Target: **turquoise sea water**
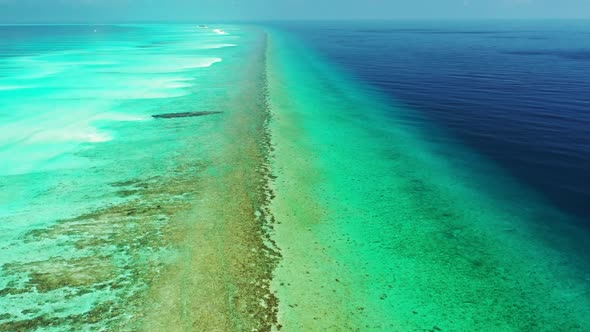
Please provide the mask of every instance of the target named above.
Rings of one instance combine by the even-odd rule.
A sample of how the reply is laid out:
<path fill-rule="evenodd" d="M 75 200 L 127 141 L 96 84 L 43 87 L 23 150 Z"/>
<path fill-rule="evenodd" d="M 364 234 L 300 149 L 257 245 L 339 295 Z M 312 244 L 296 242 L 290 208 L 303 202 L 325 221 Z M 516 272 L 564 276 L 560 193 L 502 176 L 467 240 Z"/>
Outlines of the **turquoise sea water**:
<path fill-rule="evenodd" d="M 167 228 L 171 216 L 182 211 L 198 189 L 190 180 L 209 163 L 217 144 L 215 134 L 221 131 L 220 126 L 231 111 L 227 104 L 242 88 L 244 54 L 250 53 L 253 32 L 234 26 L 218 26 L 205 29 L 194 25 L 102 26 L 0 26 L 2 53 L 0 57 L 0 196 L 0 330 L 32 330 L 45 326 L 46 330 L 95 330 L 112 320 L 129 321 L 133 310 L 118 311 L 112 308 L 113 303 L 124 303 L 146 289 L 147 275 L 155 273 L 162 261 L 171 257 Z M 155 114 L 219 110 L 223 113 L 196 118 L 160 120 L 151 118 Z"/>
<path fill-rule="evenodd" d="M 479 20 L 472 21 L 402 21 L 342 22 L 338 24 L 321 22 L 290 26 L 292 30 L 367 86 L 382 93 L 386 99 L 405 106 L 405 120 L 416 124 L 435 123 L 451 135 L 432 135 L 431 141 L 454 140 L 489 158 L 524 184 L 548 200 L 550 204 L 568 214 L 579 217 L 577 222 L 583 226 L 590 220 L 590 177 L 590 118 L 586 110 L 590 107 L 587 78 L 590 74 L 590 23 L 583 20 L 558 21 L 554 20 Z"/>
<path fill-rule="evenodd" d="M 562 210 L 493 160 L 460 142 L 445 128 L 365 82 L 372 82 L 369 73 L 394 79 L 397 72 L 387 71 L 385 58 L 380 65 L 364 62 L 362 45 L 382 38 L 346 40 L 349 49 L 338 54 L 343 42 L 337 40 L 359 35 L 355 25 L 334 26 L 326 23 L 321 32 L 306 34 L 315 25 L 294 27 L 294 36 L 277 40 L 274 46 L 274 83 L 270 83 L 273 109 L 282 110 L 274 121 L 278 176 L 275 205 L 279 224 L 276 237 L 284 258 L 277 270 L 276 285 L 280 298 L 279 313 L 287 330 L 462 331 L 583 331 L 589 329 L 588 232 L 576 217 Z M 345 67 L 333 63 L 325 54 L 346 59 L 364 73 L 363 84 Z M 309 51 L 310 43 L 325 53 Z M 300 234 L 296 241 L 291 241 L 292 234 Z M 327 39 L 331 45 L 316 45 Z"/>
<path fill-rule="evenodd" d="M 0 192 L 0 330 L 13 331 L 472 331 L 587 331 L 590 327 L 588 233 L 570 216 L 492 159 L 454 138 L 444 126 L 417 115 L 416 110 L 353 76 L 354 71 L 333 60 L 310 40 L 330 37 L 292 33 L 290 27 L 163 25 L 91 26 L 0 26 Z M 186 112 L 220 112 L 200 117 L 155 119 L 151 115 Z"/>

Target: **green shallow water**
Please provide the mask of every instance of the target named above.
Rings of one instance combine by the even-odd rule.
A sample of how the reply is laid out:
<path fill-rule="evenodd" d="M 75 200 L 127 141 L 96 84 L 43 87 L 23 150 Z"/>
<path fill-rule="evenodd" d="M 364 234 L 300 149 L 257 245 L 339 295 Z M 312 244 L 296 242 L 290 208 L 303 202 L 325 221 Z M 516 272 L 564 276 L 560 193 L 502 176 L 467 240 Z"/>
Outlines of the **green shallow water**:
<path fill-rule="evenodd" d="M 297 40 L 280 30 L 248 26 L 221 26 L 230 34 L 222 35 L 186 25 L 129 26 L 114 35 L 70 37 L 62 46 L 53 40 L 17 46 L 28 54 L 1 60 L 0 98 L 3 126 L 0 154 L 5 161 L 0 167 L 0 331 L 462 331 L 590 331 L 588 256 L 580 253 L 589 239 L 567 222 L 567 218 L 486 159 L 458 145 L 435 143 L 430 137 L 447 134 L 430 124 L 407 123 L 402 115 L 412 111 L 386 102 Z M 193 118 L 151 119 L 152 114 L 199 111 L 222 112 Z"/>

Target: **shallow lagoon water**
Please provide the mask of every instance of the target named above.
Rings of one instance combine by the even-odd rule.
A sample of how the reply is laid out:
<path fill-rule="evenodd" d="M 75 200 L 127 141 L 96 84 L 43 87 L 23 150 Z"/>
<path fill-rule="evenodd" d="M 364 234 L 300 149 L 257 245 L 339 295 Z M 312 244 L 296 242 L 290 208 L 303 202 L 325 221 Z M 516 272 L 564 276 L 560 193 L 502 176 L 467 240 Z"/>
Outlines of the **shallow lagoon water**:
<path fill-rule="evenodd" d="M 2 91 L 2 111 L 1 220 L 2 235 L 1 308 L 3 330 L 90 330 L 128 326 L 146 302 L 133 300 L 145 292 L 147 285 L 163 264 L 173 258 L 177 244 L 170 238 L 176 229 L 170 219 L 190 207 L 198 188 L 194 180 L 211 160 L 211 151 L 216 151 L 220 126 L 233 110 L 226 107 L 241 90 L 245 71 L 239 68 L 253 37 L 239 27 L 223 27 L 229 34 L 223 35 L 186 25 L 159 26 L 92 27 L 88 26 L 54 27 L 1 27 L 18 30 L 56 30 L 55 34 L 44 35 L 51 47 L 46 52 L 37 38 L 29 36 L 14 45 L 15 53 L 2 58 L 3 86 L 28 85 L 36 88 Z M 206 118 L 160 120 L 151 118 L 153 114 L 198 111 L 202 110 L 223 112 Z M 117 310 L 115 303 L 125 307 Z"/>
<path fill-rule="evenodd" d="M 219 26 L 226 34 L 187 25 L 128 25 L 124 26 L 10 27 L 0 66 L 2 137 L 0 173 L 0 246 L 0 330 L 46 331 L 93 330 L 276 330 L 473 331 L 588 330 L 589 324 L 588 232 L 571 216 L 495 161 L 457 139 L 444 127 L 364 82 L 302 36 L 285 27 Z M 153 119 L 151 115 L 203 111 L 219 113 L 193 118 Z"/>

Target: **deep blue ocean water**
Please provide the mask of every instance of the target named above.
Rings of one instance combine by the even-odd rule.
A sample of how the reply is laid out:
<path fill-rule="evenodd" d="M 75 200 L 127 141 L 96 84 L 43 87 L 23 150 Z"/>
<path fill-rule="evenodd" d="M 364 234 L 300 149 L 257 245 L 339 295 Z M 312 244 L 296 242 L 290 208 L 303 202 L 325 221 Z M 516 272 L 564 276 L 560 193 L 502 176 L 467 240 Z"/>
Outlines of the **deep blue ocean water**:
<path fill-rule="evenodd" d="M 288 28 L 329 58 L 397 103 L 402 104 L 415 111 L 407 116 L 419 121 L 433 121 L 463 144 L 495 161 L 498 165 L 554 204 L 559 209 L 576 217 L 590 227 L 590 21 L 520 21 L 448 22 L 406 21 L 402 22 L 335 22 L 294 24 Z"/>

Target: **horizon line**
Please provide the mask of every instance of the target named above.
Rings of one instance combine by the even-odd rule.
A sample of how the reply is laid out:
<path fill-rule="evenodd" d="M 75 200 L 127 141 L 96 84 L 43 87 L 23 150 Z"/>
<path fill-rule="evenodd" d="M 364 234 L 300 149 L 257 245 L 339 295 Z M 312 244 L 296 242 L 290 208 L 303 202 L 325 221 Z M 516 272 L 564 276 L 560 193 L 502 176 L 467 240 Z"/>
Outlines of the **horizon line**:
<path fill-rule="evenodd" d="M 159 24 L 163 23 L 174 24 L 186 24 L 209 23 L 223 24 L 228 23 L 269 23 L 292 22 L 321 22 L 325 21 L 338 22 L 363 21 L 371 21 L 375 22 L 394 21 L 590 21 L 590 18 L 424 18 L 419 18 L 301 18 L 279 19 L 242 19 L 220 20 L 201 19 L 181 20 L 155 20 L 151 19 L 141 20 L 127 20 L 95 21 L 91 20 L 83 21 L 12 21 L 0 22 L 0 26 L 5 25 L 87 25 L 94 24 L 98 25 L 115 24 Z"/>

